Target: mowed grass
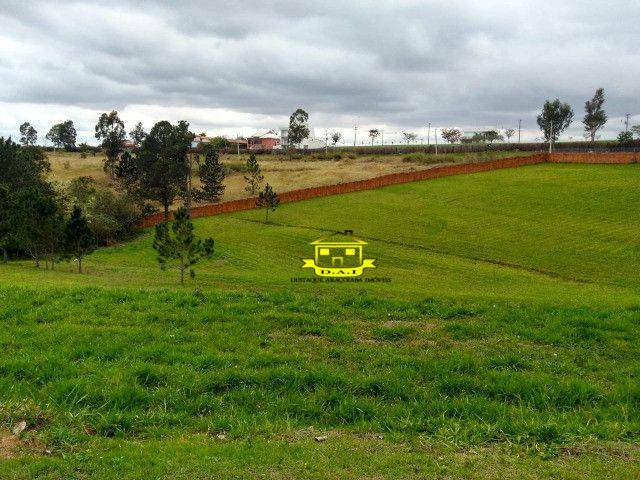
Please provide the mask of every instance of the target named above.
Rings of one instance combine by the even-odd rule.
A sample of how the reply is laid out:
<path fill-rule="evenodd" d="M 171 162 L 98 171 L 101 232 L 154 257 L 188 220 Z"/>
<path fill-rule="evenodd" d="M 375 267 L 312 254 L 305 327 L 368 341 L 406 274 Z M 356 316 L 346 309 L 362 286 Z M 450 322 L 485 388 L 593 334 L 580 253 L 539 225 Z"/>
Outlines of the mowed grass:
<path fill-rule="evenodd" d="M 2 287 L 1 294 L 0 414 L 7 428 L 25 418 L 30 428 L 10 459 L 0 463 L 0 478 L 425 478 L 439 474 L 454 478 L 494 478 L 500 474 L 519 478 L 538 478 L 542 471 L 555 478 L 635 478 L 639 473 L 640 403 L 639 308 L 602 309 L 507 306 L 436 301 L 389 301 L 366 295 L 326 299 L 296 294 L 189 293 L 95 288 L 34 289 Z"/>
<path fill-rule="evenodd" d="M 639 253 L 640 211 L 634 207 L 640 200 L 640 172 L 637 165 L 541 165 L 413 183 L 283 205 L 269 217 L 272 223 L 264 224 L 264 211 L 255 210 L 196 220 L 197 233 L 216 239 L 216 258 L 197 267 L 197 280 L 187 287 L 274 291 L 281 290 L 328 295 L 364 291 L 388 298 L 419 298 L 427 296 L 454 299 L 493 299 L 501 301 L 583 305 L 628 305 L 637 303 L 640 284 Z M 135 241 L 94 253 L 86 261 L 88 275 L 77 276 L 67 267 L 58 272 L 38 272 L 26 262 L 2 268 L 8 281 L 20 284 L 85 284 L 176 288 L 176 272 L 160 272 L 156 265 L 151 229 Z M 391 283 L 313 284 L 292 283 L 291 278 L 313 278 L 312 271 L 302 269 L 303 259 L 314 256 L 309 242 L 347 228 L 368 242 L 364 255 L 376 259 L 377 269 L 367 271 L 364 279 L 389 278 Z"/>
<path fill-rule="evenodd" d="M 640 305 L 637 249 L 639 184 L 637 166 L 542 165 L 422 182 L 280 206 L 269 225 L 262 224 L 263 212 L 251 211 L 196 220 L 197 232 L 217 239 L 217 253 L 184 288 L 177 286 L 177 273 L 157 270 L 149 231 L 131 243 L 98 251 L 87 258 L 87 275 L 72 274 L 67 267 L 52 272 L 36 271 L 27 261 L 0 266 L 0 432 L 1 478 L 576 478 L 638 478 L 640 474 Z M 291 277 L 313 277 L 301 267 L 303 258 L 312 258 L 311 240 L 344 228 L 369 242 L 365 252 L 379 266 L 363 278 L 388 277 L 391 283 L 293 283 Z M 7 444 L 8 430 L 23 418 L 29 424 L 18 445 Z"/>

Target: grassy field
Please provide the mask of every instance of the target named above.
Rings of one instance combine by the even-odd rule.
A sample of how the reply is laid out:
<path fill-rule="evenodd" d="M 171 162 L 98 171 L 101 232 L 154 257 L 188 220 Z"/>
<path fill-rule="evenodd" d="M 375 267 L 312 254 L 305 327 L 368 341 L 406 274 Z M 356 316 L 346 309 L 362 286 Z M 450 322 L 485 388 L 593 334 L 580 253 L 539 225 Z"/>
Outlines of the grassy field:
<path fill-rule="evenodd" d="M 530 155 L 532 153 L 515 151 L 474 153 L 438 154 L 413 153 L 404 155 L 358 155 L 344 152 L 337 154 L 330 151 L 327 155 L 320 153 L 303 155 L 297 154 L 292 160 L 285 155 L 261 155 L 257 156 L 266 179 L 278 192 L 287 191 L 296 189 L 365 179 L 392 173 L 417 170 L 444 163 L 476 162 L 509 157 Z M 103 184 L 109 184 L 109 180 L 103 170 L 104 155 L 80 157 L 80 153 L 56 152 L 47 154 L 52 166 L 52 179 L 62 183 L 81 176 L 89 176 Z M 248 155 L 222 155 L 221 160 L 227 167 L 226 189 L 223 200 L 232 200 L 246 197 L 244 174 L 244 169 Z"/>
<path fill-rule="evenodd" d="M 0 266 L 0 420 L 0 478 L 198 478 L 638 478 L 640 474 L 640 280 L 638 251 L 640 183 L 638 166 L 542 165 L 441 179 L 282 205 L 265 225 L 260 210 L 196 220 L 197 232 L 216 238 L 216 256 L 184 287 L 177 286 L 177 272 L 158 271 L 148 231 L 133 242 L 97 251 L 87 259 L 87 274 L 79 276 L 66 266 L 55 271 L 38 271 L 25 261 Z M 313 254 L 309 242 L 343 228 L 368 241 L 365 257 L 376 258 L 377 270 L 366 272 L 365 278 L 390 278 L 390 282 L 295 284 L 290 278 L 312 276 L 300 265 Z M 24 418 L 28 426 L 18 439 L 8 431 Z"/>

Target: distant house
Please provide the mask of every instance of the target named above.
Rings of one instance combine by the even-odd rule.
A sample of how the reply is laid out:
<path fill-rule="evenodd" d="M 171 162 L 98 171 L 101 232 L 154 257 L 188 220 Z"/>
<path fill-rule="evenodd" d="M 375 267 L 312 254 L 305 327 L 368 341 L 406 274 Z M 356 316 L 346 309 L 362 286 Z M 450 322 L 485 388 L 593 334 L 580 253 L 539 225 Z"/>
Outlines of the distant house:
<path fill-rule="evenodd" d="M 235 139 L 228 139 L 228 143 L 234 148 L 238 147 L 241 149 L 246 149 L 248 144 L 248 143 L 247 139 L 243 138 L 237 138 Z"/>
<path fill-rule="evenodd" d="M 310 127 L 309 130 L 310 131 L 309 136 L 305 139 L 298 145 L 294 146 L 295 148 L 308 149 L 318 149 L 325 148 L 326 144 L 325 138 L 324 140 L 315 136 L 314 128 Z M 288 139 L 288 127 L 280 128 L 280 134 L 282 146 L 284 148 L 288 147 L 289 144 Z"/>
<path fill-rule="evenodd" d="M 211 142 L 211 138 L 206 136 L 207 135 L 196 135 L 192 141 L 191 146 L 192 148 L 196 148 L 202 144 L 210 143 Z"/>
<path fill-rule="evenodd" d="M 135 149 L 136 147 L 135 143 L 133 141 L 129 140 L 123 140 L 121 144 L 122 149 L 126 151 L 130 151 Z"/>
<path fill-rule="evenodd" d="M 272 150 L 281 148 L 281 142 L 280 135 L 274 130 L 268 130 L 268 131 L 256 134 L 252 136 L 247 138 L 247 148 L 250 150 Z"/>

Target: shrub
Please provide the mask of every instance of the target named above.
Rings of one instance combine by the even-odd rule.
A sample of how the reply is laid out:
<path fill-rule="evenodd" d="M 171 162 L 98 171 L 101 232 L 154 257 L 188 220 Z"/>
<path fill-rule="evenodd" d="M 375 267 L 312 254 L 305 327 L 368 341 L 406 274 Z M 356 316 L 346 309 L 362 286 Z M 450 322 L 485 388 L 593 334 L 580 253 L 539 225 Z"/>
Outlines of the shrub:
<path fill-rule="evenodd" d="M 89 177 L 80 177 L 69 182 L 66 188 L 66 199 L 69 205 L 76 204 L 80 205 L 87 219 L 91 229 L 99 245 L 108 245 L 129 238 L 134 234 L 137 224 L 143 213 L 134 200 L 125 194 L 117 193 L 110 189 L 96 184 L 94 180 Z"/>

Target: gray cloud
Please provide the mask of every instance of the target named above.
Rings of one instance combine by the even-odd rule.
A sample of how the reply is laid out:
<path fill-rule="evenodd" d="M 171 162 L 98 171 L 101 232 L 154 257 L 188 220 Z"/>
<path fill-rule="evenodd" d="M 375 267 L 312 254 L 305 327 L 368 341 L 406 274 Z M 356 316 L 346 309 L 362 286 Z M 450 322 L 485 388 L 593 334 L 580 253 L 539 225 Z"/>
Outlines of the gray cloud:
<path fill-rule="evenodd" d="M 580 136 L 579 119 L 584 101 L 600 86 L 606 88 L 610 135 L 619 129 L 621 115 L 640 113 L 640 54 L 637 49 L 640 4 L 621 0 L 607 2 L 607 7 L 585 0 L 524 2 L 476 1 L 335 1 L 299 2 L 291 0 L 251 1 L 190 1 L 186 5 L 160 0 L 98 2 L 0 0 L 0 103 L 0 135 L 16 134 L 19 112 L 58 108 L 62 117 L 73 108 L 85 109 L 87 119 L 95 112 L 114 108 L 136 114 L 136 105 L 145 105 L 144 114 L 153 118 L 152 105 L 158 113 L 187 111 L 200 129 L 228 124 L 231 129 L 256 114 L 243 128 L 257 128 L 260 121 L 282 122 L 297 105 L 309 110 L 316 126 L 348 128 L 355 120 L 361 125 L 384 126 L 390 131 L 423 126 L 428 121 L 441 126 L 514 126 L 521 117 L 535 135 L 535 113 L 545 99 L 557 96 L 573 104 L 576 114 L 572 135 Z M 206 119 L 212 108 L 222 117 Z M 90 124 L 78 126 L 90 132 Z"/>

